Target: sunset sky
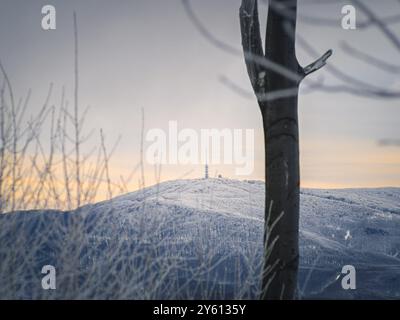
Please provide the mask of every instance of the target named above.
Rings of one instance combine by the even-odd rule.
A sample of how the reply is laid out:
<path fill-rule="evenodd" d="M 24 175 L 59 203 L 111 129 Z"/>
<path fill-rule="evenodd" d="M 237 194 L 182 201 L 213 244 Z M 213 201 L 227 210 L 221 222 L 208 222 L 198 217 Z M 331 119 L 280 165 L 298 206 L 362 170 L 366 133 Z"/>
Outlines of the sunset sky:
<path fill-rule="evenodd" d="M 0 59 L 9 75 L 16 97 L 24 97 L 28 89 L 32 88 L 32 99 L 27 113 L 35 113 L 41 108 L 50 82 L 55 83 L 51 102 L 57 105 L 61 98 L 61 87 L 65 85 L 68 98 L 72 104 L 74 80 L 73 11 L 77 11 L 79 30 L 80 97 L 81 108 L 91 105 L 86 124 L 87 131 L 103 128 L 110 146 L 121 134 L 122 138 L 110 163 L 114 175 L 128 175 L 139 161 L 141 122 L 141 108 L 145 115 L 145 131 L 154 128 L 168 129 L 168 121 L 177 121 L 179 129 L 192 128 L 198 131 L 209 128 L 255 129 L 255 170 L 250 176 L 236 176 L 232 165 L 210 166 L 210 175 L 221 174 L 225 177 L 243 179 L 264 179 L 264 150 L 261 117 L 256 101 L 239 94 L 220 81 L 221 76 L 226 77 L 244 90 L 252 92 L 243 59 L 220 50 L 203 37 L 189 19 L 180 0 L 120 0 L 116 1 L 94 0 L 76 1 L 0 0 Z M 400 99 L 382 99 L 356 96 L 347 93 L 305 92 L 301 91 L 299 102 L 302 187 L 329 188 L 395 186 L 400 187 L 400 145 L 381 146 L 378 142 L 383 139 L 400 139 Z M 325 17 L 331 20 L 337 19 L 337 26 L 312 25 L 299 18 L 297 32 L 321 54 L 332 48 L 334 52 L 328 63 L 354 77 L 387 89 L 400 89 L 400 73 L 389 73 L 355 59 L 343 51 L 340 45 L 343 40 L 359 49 L 393 64 L 400 65 L 400 53 L 373 27 L 369 29 L 345 30 L 341 28 L 341 7 L 349 2 L 342 1 L 314 4 L 299 0 L 299 16 Z M 217 38 L 240 50 L 241 44 L 238 12 L 240 0 L 192 0 L 193 9 L 204 24 Z M 202 177 L 204 169 L 201 165 L 164 165 L 161 172 L 161 180 Z M 381 1 L 365 1 L 378 15 L 385 16 L 400 13 L 399 1 L 385 0 Z M 41 7 L 47 4 L 53 4 L 57 11 L 57 30 L 45 31 L 41 28 Z M 324 68 L 309 77 L 315 80 L 323 78 L 326 83 L 338 83 Z M 314 60 L 299 45 L 297 53 L 300 64 L 306 65 Z M 146 184 L 153 184 L 155 180 L 153 166 L 145 164 Z M 260 5 L 261 22 L 264 29 L 267 6 Z M 390 25 L 391 30 L 400 36 L 400 23 Z M 360 11 L 356 17 L 362 22 L 363 16 Z"/>

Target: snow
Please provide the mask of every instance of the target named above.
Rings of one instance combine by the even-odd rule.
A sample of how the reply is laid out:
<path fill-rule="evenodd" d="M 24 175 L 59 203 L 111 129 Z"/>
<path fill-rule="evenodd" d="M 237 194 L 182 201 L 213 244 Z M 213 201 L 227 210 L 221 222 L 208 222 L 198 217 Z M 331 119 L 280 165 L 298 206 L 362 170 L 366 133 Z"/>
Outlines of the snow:
<path fill-rule="evenodd" d="M 83 207 L 71 212 L 45 211 L 19 212 L 0 216 L 0 298 L 50 299 L 83 298 L 127 299 L 256 298 L 259 293 L 264 215 L 264 184 L 260 181 L 242 181 L 219 178 L 170 181 L 106 201 Z M 299 294 L 301 298 L 382 299 L 400 298 L 400 188 L 381 188 L 380 189 L 302 190 L 301 194 Z M 41 289 L 41 267 L 46 264 L 55 265 L 57 272 L 57 289 L 47 291 Z M 357 273 L 357 290 L 343 290 L 340 285 L 342 267 L 348 263 L 355 266 Z"/>

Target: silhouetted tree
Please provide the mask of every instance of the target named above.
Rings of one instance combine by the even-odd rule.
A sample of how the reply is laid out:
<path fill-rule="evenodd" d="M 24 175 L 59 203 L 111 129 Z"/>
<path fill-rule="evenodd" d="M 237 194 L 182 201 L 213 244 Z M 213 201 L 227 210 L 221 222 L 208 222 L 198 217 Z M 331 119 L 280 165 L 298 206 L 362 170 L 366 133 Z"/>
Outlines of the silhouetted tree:
<path fill-rule="evenodd" d="M 330 50 L 315 62 L 304 68 L 299 65 L 295 52 L 295 35 L 297 4 L 297 0 L 269 0 L 265 47 L 265 53 L 262 44 L 258 15 L 257 0 L 242 0 L 240 11 L 240 19 L 242 43 L 248 74 L 261 111 L 264 131 L 265 155 L 266 194 L 265 203 L 265 234 L 264 238 L 265 248 L 262 295 L 262 299 L 293 299 L 296 295 L 299 254 L 298 234 L 299 228 L 300 178 L 299 169 L 298 89 L 300 82 L 309 74 L 324 66 L 332 51 Z"/>

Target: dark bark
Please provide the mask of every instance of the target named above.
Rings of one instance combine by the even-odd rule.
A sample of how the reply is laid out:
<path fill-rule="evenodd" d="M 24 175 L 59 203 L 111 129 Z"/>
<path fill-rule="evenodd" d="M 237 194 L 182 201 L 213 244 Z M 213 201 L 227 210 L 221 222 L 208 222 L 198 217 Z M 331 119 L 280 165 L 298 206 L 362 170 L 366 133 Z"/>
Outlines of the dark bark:
<path fill-rule="evenodd" d="M 299 208 L 300 180 L 299 157 L 298 100 L 298 90 L 301 80 L 308 74 L 323 66 L 331 51 L 327 52 L 323 57 L 304 69 L 298 63 L 295 52 L 295 36 L 297 0 L 270 0 L 269 5 L 266 35 L 265 56 L 263 52 L 258 15 L 257 0 L 242 0 L 240 12 L 242 43 L 247 69 L 252 86 L 256 95 L 263 119 L 265 151 L 265 178 L 266 184 L 265 207 L 265 226 L 264 243 L 265 249 L 263 275 L 262 299 L 294 299 L 296 295 L 299 254 L 298 234 L 299 230 Z"/>

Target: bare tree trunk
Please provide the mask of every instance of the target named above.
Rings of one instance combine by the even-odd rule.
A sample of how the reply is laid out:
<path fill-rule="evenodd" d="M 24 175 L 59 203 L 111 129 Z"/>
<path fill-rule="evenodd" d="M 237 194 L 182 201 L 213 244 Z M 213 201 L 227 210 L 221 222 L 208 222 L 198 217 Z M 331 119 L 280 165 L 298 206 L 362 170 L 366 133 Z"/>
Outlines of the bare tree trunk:
<path fill-rule="evenodd" d="M 266 221 L 269 221 L 264 237 L 266 248 L 271 248 L 271 252 L 266 252 L 269 258 L 265 260 L 264 270 L 273 265 L 276 260 L 280 262 L 267 275 L 275 276 L 268 286 L 269 277 L 263 277 L 263 297 L 275 299 L 279 298 L 292 299 L 297 285 L 297 274 L 299 253 L 298 248 L 299 206 L 299 188 L 300 184 L 299 167 L 299 151 L 297 105 L 297 96 L 264 104 L 260 106 L 262 111 L 264 131 L 266 165 L 265 169 L 266 189 L 265 205 L 266 209 Z M 274 240 L 276 244 L 272 247 Z M 275 227 L 271 228 L 275 222 Z"/>
<path fill-rule="evenodd" d="M 324 65 L 327 58 L 331 55 L 331 51 L 309 66 L 303 69 L 298 63 L 295 52 L 295 36 L 297 0 L 270 0 L 269 5 L 266 35 L 265 56 L 262 46 L 258 16 L 257 0 L 242 0 L 240 12 L 242 42 L 247 69 L 262 115 L 264 131 L 265 155 L 265 177 L 266 185 L 265 208 L 264 261 L 262 291 L 261 299 L 294 299 L 296 295 L 299 254 L 298 234 L 299 230 L 299 204 L 300 184 L 299 161 L 298 98 L 298 90 L 301 80 L 308 74 L 318 69 Z"/>
<path fill-rule="evenodd" d="M 263 278 L 263 298 L 280 299 L 294 299 L 297 286 L 297 276 L 299 256 L 298 234 L 299 230 L 299 202 L 300 186 L 299 161 L 298 98 L 298 83 L 276 72 L 267 72 L 265 85 L 267 93 L 279 90 L 292 89 L 296 91 L 289 96 L 260 103 L 263 118 L 265 147 L 266 203 L 266 208 L 272 207 L 269 211 L 270 216 L 268 220 L 270 225 L 266 225 L 266 231 L 270 230 L 266 245 L 270 247 L 275 238 L 279 237 L 276 245 L 271 252 L 265 262 L 264 270 L 275 262 L 279 261 L 273 272 L 277 272 L 267 288 L 267 278 Z M 266 58 L 273 62 L 285 67 L 297 75 L 301 69 L 297 61 L 295 53 L 295 21 L 285 17 L 272 6 L 275 1 L 271 1 L 268 14 L 266 41 Z M 290 7 L 285 8 L 284 13 L 290 12 L 296 16 L 297 1 L 293 1 Z M 271 223 L 277 222 L 276 227 L 271 230 Z M 282 211 L 284 215 L 277 221 Z M 285 31 L 290 25 L 290 29 Z"/>

